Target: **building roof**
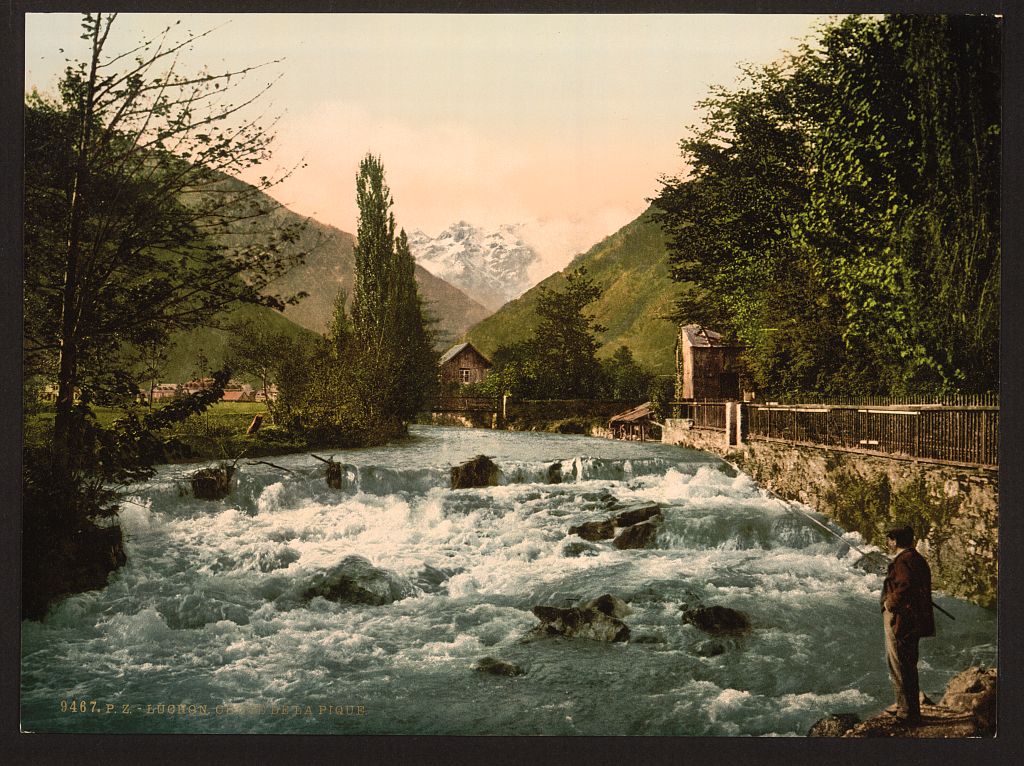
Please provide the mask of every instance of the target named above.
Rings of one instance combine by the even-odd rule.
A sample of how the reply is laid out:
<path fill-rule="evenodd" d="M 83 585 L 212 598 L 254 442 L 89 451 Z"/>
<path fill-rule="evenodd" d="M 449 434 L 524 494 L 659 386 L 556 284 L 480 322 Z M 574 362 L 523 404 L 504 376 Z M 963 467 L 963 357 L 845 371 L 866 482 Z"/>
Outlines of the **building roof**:
<path fill-rule="evenodd" d="M 614 416 L 609 421 L 610 426 L 621 424 L 637 423 L 649 418 L 652 414 L 652 403 L 648 401 L 632 409 Z"/>
<path fill-rule="evenodd" d="M 444 364 L 452 359 L 460 353 L 468 348 L 485 362 L 489 367 L 492 363 L 478 351 L 471 343 L 465 342 L 454 346 L 444 353 L 439 360 L 439 364 Z"/>
<path fill-rule="evenodd" d="M 684 335 L 691 346 L 696 347 L 730 347 L 735 345 L 724 340 L 720 333 L 695 324 L 682 326 L 681 331 Z"/>

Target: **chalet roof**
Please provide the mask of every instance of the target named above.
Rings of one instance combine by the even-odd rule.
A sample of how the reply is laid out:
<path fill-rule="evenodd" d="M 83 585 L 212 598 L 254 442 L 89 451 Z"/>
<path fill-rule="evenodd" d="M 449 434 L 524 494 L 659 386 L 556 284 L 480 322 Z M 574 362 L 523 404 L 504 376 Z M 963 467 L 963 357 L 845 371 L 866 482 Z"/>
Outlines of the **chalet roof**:
<path fill-rule="evenodd" d="M 610 426 L 613 427 L 618 424 L 638 423 L 643 420 L 648 419 L 653 413 L 652 403 L 648 401 L 632 409 L 614 416 L 609 421 Z"/>
<path fill-rule="evenodd" d="M 490 366 L 490 361 L 479 352 L 471 343 L 465 342 L 454 346 L 444 353 L 439 360 L 439 364 L 444 364 L 452 359 L 460 353 L 468 348 Z"/>
<path fill-rule="evenodd" d="M 681 326 L 681 331 L 685 336 L 690 345 L 694 347 L 731 347 L 733 344 L 726 341 L 720 333 L 710 330 L 698 324 Z"/>

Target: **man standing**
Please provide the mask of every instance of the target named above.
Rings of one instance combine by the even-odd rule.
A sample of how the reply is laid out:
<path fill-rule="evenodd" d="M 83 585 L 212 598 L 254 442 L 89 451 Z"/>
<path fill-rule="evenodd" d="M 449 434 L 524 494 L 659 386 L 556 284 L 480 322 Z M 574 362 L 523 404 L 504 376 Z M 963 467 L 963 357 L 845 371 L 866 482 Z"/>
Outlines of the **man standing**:
<path fill-rule="evenodd" d="M 935 632 L 931 594 L 931 575 L 928 563 L 915 549 L 913 530 L 909 527 L 887 531 L 887 546 L 895 555 L 883 584 L 881 602 L 888 667 L 896 698 L 896 717 L 902 723 L 913 725 L 921 722 L 918 670 L 918 642 L 921 637 L 933 636 Z"/>

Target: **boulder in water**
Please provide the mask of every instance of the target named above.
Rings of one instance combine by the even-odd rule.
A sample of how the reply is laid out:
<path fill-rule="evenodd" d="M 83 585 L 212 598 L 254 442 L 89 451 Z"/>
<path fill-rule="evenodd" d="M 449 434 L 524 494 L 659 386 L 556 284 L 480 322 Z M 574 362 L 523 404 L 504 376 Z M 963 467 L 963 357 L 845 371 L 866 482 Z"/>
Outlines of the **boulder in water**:
<path fill-rule="evenodd" d="M 707 607 L 701 606 L 684 610 L 683 617 L 684 623 L 692 624 L 704 631 L 716 636 L 731 635 L 741 635 L 747 633 L 751 630 L 751 624 L 749 618 L 741 612 L 730 608 L 717 605 Z"/>
<path fill-rule="evenodd" d="M 997 707 L 997 672 L 995 668 L 985 668 L 974 666 L 955 676 L 948 684 L 940 705 L 952 709 L 971 713 L 981 730 L 988 732 L 995 731 Z"/>
<path fill-rule="evenodd" d="M 608 615 L 595 608 L 539 606 L 535 606 L 532 611 L 542 622 L 535 630 L 539 635 L 559 635 L 569 638 L 581 638 L 611 642 L 629 641 L 630 629 L 619 619 Z"/>
<path fill-rule="evenodd" d="M 603 614 L 620 619 L 632 613 L 633 611 L 625 601 L 610 594 L 605 594 L 579 605 L 582 610 L 595 610 Z"/>
<path fill-rule="evenodd" d="M 488 656 L 478 660 L 474 666 L 474 670 L 492 675 L 512 677 L 524 675 L 525 671 L 518 665 Z"/>
<path fill-rule="evenodd" d="M 652 547 L 660 525 L 658 521 L 652 519 L 624 528 L 614 540 L 613 545 L 620 549 L 639 549 Z"/>
<path fill-rule="evenodd" d="M 393 573 L 373 566 L 369 560 L 360 555 L 349 555 L 330 570 L 317 572 L 308 586 L 302 593 L 303 600 L 309 600 L 319 596 L 331 601 L 373 605 L 384 605 L 408 596 L 409 588 Z"/>
<path fill-rule="evenodd" d="M 628 527 L 649 520 L 656 516 L 660 515 L 661 509 L 660 505 L 656 503 L 646 503 L 628 507 L 615 515 L 615 522 L 618 527 Z"/>
<path fill-rule="evenodd" d="M 192 474 L 190 478 L 190 482 L 193 494 L 197 499 L 214 500 L 222 499 L 229 494 L 231 479 L 235 470 L 233 466 L 224 466 L 204 468 Z"/>
<path fill-rule="evenodd" d="M 556 462 L 547 467 L 547 483 L 552 484 L 557 484 L 561 483 L 563 479 L 561 462 Z"/>
<path fill-rule="evenodd" d="M 859 724 L 861 720 L 858 715 L 850 713 L 841 713 L 828 716 L 817 721 L 808 732 L 807 737 L 841 737 L 846 732 L 852 729 Z"/>
<path fill-rule="evenodd" d="M 457 489 L 494 486 L 498 485 L 499 467 L 485 455 L 478 455 L 472 459 L 457 466 L 451 468 L 451 489 Z"/>
<path fill-rule="evenodd" d="M 886 575 L 890 560 L 888 556 L 880 551 L 873 551 L 864 555 L 855 562 L 853 566 L 856 568 L 866 572 L 881 575 Z"/>
<path fill-rule="evenodd" d="M 594 541 L 613 538 L 615 531 L 615 527 L 614 520 L 607 519 L 594 521 L 585 522 L 579 525 L 571 526 L 568 532 L 571 535 L 577 535 L 585 540 Z"/>
<path fill-rule="evenodd" d="M 565 544 L 562 549 L 562 556 L 572 558 L 583 556 L 594 556 L 599 555 L 600 549 L 591 543 L 578 541 L 573 541 Z"/>
<path fill-rule="evenodd" d="M 414 583 L 418 587 L 425 592 L 430 593 L 435 593 L 442 590 L 442 585 L 454 575 L 464 571 L 462 568 L 452 567 L 435 567 L 426 563 L 423 569 L 417 574 Z"/>
<path fill-rule="evenodd" d="M 694 654 L 698 656 L 707 658 L 721 655 L 726 652 L 726 646 L 722 642 L 715 640 L 705 640 L 696 643 L 692 648 Z"/>

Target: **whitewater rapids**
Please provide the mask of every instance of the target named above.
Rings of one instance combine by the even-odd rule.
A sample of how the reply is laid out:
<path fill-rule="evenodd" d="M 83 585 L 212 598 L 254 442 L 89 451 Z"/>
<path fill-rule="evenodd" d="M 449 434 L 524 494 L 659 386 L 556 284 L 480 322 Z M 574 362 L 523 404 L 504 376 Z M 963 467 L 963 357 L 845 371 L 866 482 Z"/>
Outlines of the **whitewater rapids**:
<path fill-rule="evenodd" d="M 866 545 L 851 532 L 842 541 L 827 535 L 710 454 L 651 443 L 423 426 L 398 445 L 334 454 L 345 465 L 343 490 L 326 486 L 324 464 L 307 454 L 265 458 L 280 467 L 240 463 L 232 493 L 225 501 L 196 501 L 187 491 L 187 476 L 199 466 L 164 466 L 152 480 L 129 489 L 121 514 L 129 560 L 104 589 L 67 598 L 42 621 L 22 623 L 22 726 L 25 731 L 358 734 L 803 735 L 816 720 L 830 713 L 872 714 L 891 703 L 877 602 L 882 577 L 853 567 Z M 937 616 L 939 636 L 922 642 L 921 688 L 936 700 L 952 675 L 973 664 L 997 664 L 995 613 L 937 593 L 935 601 L 957 618 Z M 523 640 L 537 624 L 532 605 L 568 606 L 606 593 L 630 602 L 628 644 L 557 638 Z M 661 504 L 664 521 L 652 550 L 618 550 L 605 541 L 576 557 L 565 555 L 569 527 L 648 500 Z M 309 584 L 356 565 L 381 570 L 393 601 L 379 605 L 336 602 L 304 595 Z M 728 606 L 748 614 L 754 629 L 748 636 L 718 639 L 723 652 L 706 657 L 709 636 L 681 621 L 681 605 Z M 450 467 L 481 453 L 501 468 L 501 485 L 482 489 L 448 490 Z M 473 671 L 485 655 L 518 664 L 526 674 L 508 679 Z M 548 466 L 562 462 L 563 483 L 547 484 Z"/>

